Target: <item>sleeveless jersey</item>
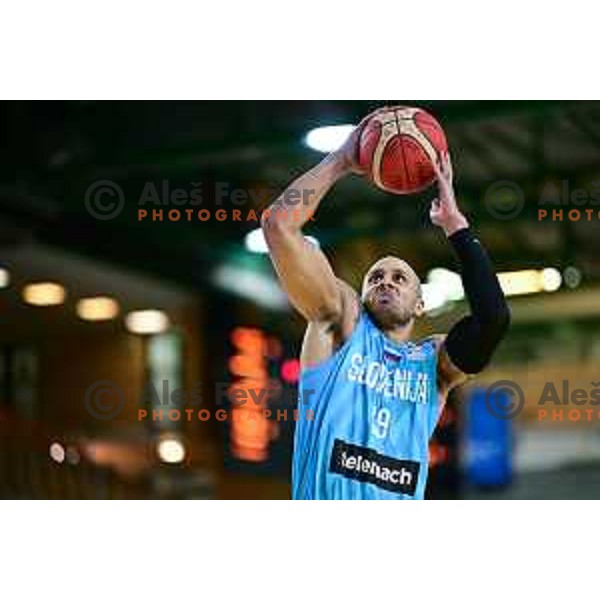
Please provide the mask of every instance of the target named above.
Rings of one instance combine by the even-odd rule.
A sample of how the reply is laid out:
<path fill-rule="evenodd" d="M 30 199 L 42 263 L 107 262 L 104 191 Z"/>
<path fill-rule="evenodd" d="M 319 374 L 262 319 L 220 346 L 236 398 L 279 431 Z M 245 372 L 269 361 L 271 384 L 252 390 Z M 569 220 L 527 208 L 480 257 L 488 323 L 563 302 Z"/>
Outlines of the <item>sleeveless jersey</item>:
<path fill-rule="evenodd" d="M 351 335 L 333 355 L 316 366 L 302 369 L 299 385 L 299 419 L 296 424 L 292 468 L 292 499 L 423 499 L 428 471 L 428 443 L 442 409 L 437 393 L 437 355 L 435 342 L 431 338 L 416 342 L 397 343 L 386 337 L 363 308 Z"/>

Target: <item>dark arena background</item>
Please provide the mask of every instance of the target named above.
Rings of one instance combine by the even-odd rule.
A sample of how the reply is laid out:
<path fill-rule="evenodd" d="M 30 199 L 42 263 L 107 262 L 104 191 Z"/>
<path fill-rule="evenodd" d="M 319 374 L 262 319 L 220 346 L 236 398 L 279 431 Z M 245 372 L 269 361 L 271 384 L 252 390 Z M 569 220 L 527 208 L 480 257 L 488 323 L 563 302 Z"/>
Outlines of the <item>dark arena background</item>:
<path fill-rule="evenodd" d="M 432 113 L 444 127 L 452 154 L 458 201 L 491 254 L 512 311 L 512 327 L 488 369 L 452 393 L 430 447 L 429 498 L 600 498 L 600 103 L 596 102 L 397 101 L 200 102 L 2 102 L 0 106 L 3 129 L 0 194 L 0 497 L 10 499 L 105 499 L 154 498 L 289 499 L 290 467 L 303 321 L 289 306 L 277 282 L 259 228 L 259 214 L 294 178 L 320 160 L 342 130 L 318 128 L 355 124 L 370 111 L 386 103 L 418 106 Z M 366 268 L 379 256 L 395 252 L 413 266 L 426 287 L 427 314 L 415 333 L 444 332 L 467 311 L 454 258 L 442 234 L 428 222 L 428 207 L 435 189 L 408 198 L 385 193 L 355 176 L 335 185 L 306 231 L 323 248 L 339 276 L 358 288 Z M 506 410 L 524 398 L 516 417 L 495 414 L 485 390 L 497 381 Z M 245 405 L 233 403 L 227 391 L 236 385 L 255 393 L 256 400 Z"/>

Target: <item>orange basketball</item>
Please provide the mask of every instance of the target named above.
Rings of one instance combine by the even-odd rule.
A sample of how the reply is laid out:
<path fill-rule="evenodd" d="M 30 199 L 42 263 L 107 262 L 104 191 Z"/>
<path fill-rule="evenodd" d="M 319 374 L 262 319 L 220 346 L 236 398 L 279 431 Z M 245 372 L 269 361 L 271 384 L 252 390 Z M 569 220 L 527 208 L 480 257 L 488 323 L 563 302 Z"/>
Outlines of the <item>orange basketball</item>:
<path fill-rule="evenodd" d="M 432 163 L 438 160 L 440 153 L 447 151 L 448 146 L 443 129 L 435 118 L 422 109 L 406 107 L 390 107 L 389 110 L 379 112 L 370 119 L 364 127 L 360 135 L 358 163 L 365 169 L 373 184 L 386 191 L 403 195 L 419 192 L 430 186 L 436 178 Z"/>

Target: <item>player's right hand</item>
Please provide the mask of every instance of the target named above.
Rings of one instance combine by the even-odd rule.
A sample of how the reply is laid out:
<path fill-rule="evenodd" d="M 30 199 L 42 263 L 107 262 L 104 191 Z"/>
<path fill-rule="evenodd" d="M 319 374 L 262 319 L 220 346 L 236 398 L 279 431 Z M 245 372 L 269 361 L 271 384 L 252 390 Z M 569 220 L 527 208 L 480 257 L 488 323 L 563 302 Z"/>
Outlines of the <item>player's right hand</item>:
<path fill-rule="evenodd" d="M 339 149 L 333 153 L 340 160 L 348 171 L 360 175 L 364 175 L 367 171 L 360 166 L 358 161 L 359 155 L 359 142 L 362 131 L 370 119 L 378 113 L 388 111 L 389 107 L 385 106 L 379 108 L 365 116 L 355 128 L 349 137 Z"/>
<path fill-rule="evenodd" d="M 341 162 L 346 171 L 359 175 L 364 175 L 366 171 L 359 166 L 358 159 L 360 134 L 364 125 L 365 119 L 354 129 L 348 138 L 340 148 L 333 153 L 337 159 Z"/>

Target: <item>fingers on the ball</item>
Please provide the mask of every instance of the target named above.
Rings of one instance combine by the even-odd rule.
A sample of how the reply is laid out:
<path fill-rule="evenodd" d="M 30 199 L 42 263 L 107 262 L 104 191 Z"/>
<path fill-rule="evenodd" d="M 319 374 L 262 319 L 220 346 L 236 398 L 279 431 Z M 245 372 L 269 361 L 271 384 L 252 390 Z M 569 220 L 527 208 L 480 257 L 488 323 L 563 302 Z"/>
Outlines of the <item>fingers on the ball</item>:
<path fill-rule="evenodd" d="M 453 180 L 453 168 L 452 164 L 449 153 L 448 156 L 448 176 L 450 181 L 452 182 Z"/>
<path fill-rule="evenodd" d="M 446 174 L 449 179 L 451 179 L 453 174 L 453 170 L 450 156 L 449 151 L 445 151 L 443 155 L 443 159 L 444 169 Z"/>
<path fill-rule="evenodd" d="M 439 181 L 450 182 L 452 179 L 452 170 L 451 166 L 449 162 L 449 155 L 446 153 L 440 153 L 437 161 L 432 161 L 432 165 Z"/>

